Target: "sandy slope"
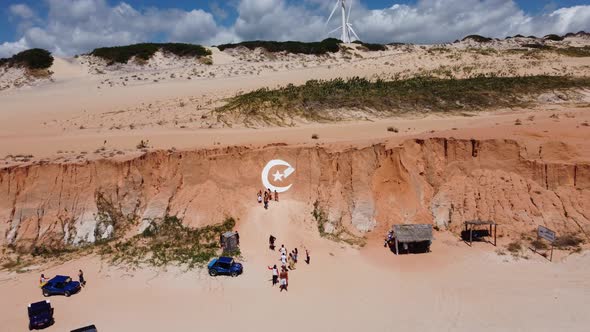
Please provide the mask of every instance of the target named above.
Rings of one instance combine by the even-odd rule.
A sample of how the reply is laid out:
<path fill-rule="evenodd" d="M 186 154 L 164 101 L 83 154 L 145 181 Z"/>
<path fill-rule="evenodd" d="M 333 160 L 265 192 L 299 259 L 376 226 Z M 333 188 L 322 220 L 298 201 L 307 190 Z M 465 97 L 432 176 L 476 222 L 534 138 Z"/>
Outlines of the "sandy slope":
<path fill-rule="evenodd" d="M 56 313 L 56 324 L 47 331 L 64 331 L 93 322 L 102 331 L 160 331 L 165 330 L 176 331 L 198 327 L 205 330 L 221 330 L 269 331 L 281 328 L 286 331 L 316 330 L 333 331 L 389 331 L 396 329 L 415 331 L 585 331 L 590 321 L 584 307 L 590 298 L 589 255 L 574 255 L 552 264 L 530 254 L 530 260 L 515 261 L 508 256 L 496 256 L 491 245 L 477 244 L 471 249 L 448 233 L 437 233 L 432 253 L 425 255 L 394 256 L 376 242 L 359 251 L 319 238 L 312 224 L 301 224 L 299 204 L 286 198 L 266 211 L 257 205 L 239 224 L 244 255 L 245 274 L 237 278 L 223 277 L 211 278 L 203 271 L 183 272 L 174 267 L 162 272 L 150 269 L 128 270 L 108 266 L 92 256 L 23 274 L 0 272 L 0 287 L 3 297 L 0 306 L 2 331 L 23 331 L 26 327 L 25 304 L 42 298 L 37 285 L 38 274 L 73 274 L 82 267 L 89 284 L 82 292 L 69 298 L 51 297 Z M 290 249 L 308 247 L 312 253 L 311 265 L 300 262 L 290 276 L 289 292 L 281 294 L 276 287 L 272 289 L 267 265 L 278 263 L 278 254 L 267 249 L 267 237 L 271 232 Z"/>

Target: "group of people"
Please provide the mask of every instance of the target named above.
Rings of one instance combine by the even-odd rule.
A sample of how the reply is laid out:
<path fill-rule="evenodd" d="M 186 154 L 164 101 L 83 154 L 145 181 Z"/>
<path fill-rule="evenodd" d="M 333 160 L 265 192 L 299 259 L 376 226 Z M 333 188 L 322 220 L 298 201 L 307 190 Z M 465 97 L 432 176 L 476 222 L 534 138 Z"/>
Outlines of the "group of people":
<path fill-rule="evenodd" d="M 259 204 L 264 202 L 264 208 L 268 210 L 269 202 L 273 200 L 273 195 L 272 190 L 268 189 L 263 192 L 261 189 L 257 194 L 257 200 Z M 279 200 L 278 192 L 275 189 L 274 194 L 274 199 L 277 203 Z"/>
<path fill-rule="evenodd" d="M 272 284 L 274 287 L 278 282 L 281 293 L 283 290 L 288 291 L 288 281 L 289 277 L 288 272 L 296 269 L 296 265 L 298 261 L 298 248 L 293 249 L 287 256 L 287 250 L 283 243 L 279 249 L 280 255 L 281 268 L 280 273 L 276 264 L 267 268 L 272 270 Z M 274 251 L 276 238 L 272 235 L 270 235 L 269 240 L 269 248 Z M 310 254 L 308 249 L 305 249 L 305 253 L 306 257 L 305 262 L 310 265 Z"/>
<path fill-rule="evenodd" d="M 78 275 L 79 282 L 82 287 L 84 287 L 86 283 L 83 272 L 82 270 L 79 270 Z M 41 287 L 43 287 L 49 280 L 43 275 L 45 274 L 41 274 L 40 281 L 39 280 L 40 286 Z"/>

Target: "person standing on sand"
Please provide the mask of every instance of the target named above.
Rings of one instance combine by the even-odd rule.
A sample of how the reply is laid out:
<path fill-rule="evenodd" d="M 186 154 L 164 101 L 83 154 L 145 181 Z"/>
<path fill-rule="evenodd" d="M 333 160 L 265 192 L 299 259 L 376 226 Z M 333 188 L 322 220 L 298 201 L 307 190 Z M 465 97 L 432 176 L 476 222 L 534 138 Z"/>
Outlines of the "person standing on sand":
<path fill-rule="evenodd" d="M 281 259 L 280 257 L 281 263 L 283 268 L 286 267 L 287 263 L 287 256 L 285 254 L 281 254 Z"/>
<path fill-rule="evenodd" d="M 259 204 L 262 203 L 263 200 L 262 195 L 262 191 L 259 191 L 257 195 L 257 200 Z"/>
<path fill-rule="evenodd" d="M 280 290 L 282 293 L 283 289 L 288 292 L 287 286 L 288 288 L 288 273 L 286 269 L 284 267 L 279 275 L 280 283 Z"/>
<path fill-rule="evenodd" d="M 269 240 L 269 248 L 274 251 L 275 249 L 275 243 L 274 245 L 276 238 L 272 235 L 270 235 Z"/>
<path fill-rule="evenodd" d="M 79 282 L 82 287 L 84 287 L 86 283 L 85 278 L 84 280 L 84 275 L 82 270 L 79 270 L 78 276 L 79 278 Z"/>
<path fill-rule="evenodd" d="M 289 270 L 294 270 L 295 268 L 295 263 L 293 258 L 293 254 L 291 253 L 290 253 L 289 254 L 288 262 Z"/>
<path fill-rule="evenodd" d="M 278 274 L 279 276 L 277 265 L 276 267 L 276 264 L 272 267 L 269 266 L 268 269 L 272 270 L 272 286 L 273 286 L 278 283 Z"/>
<path fill-rule="evenodd" d="M 275 190 L 274 193 L 274 198 L 277 203 L 279 200 L 278 192 Z"/>
<path fill-rule="evenodd" d="M 306 253 L 306 260 L 305 260 L 308 265 L 310 264 L 310 256 L 309 251 L 306 247 L 305 251 Z"/>
<path fill-rule="evenodd" d="M 45 278 L 44 274 L 41 274 L 40 281 L 40 287 L 42 287 L 46 284 L 44 283 L 47 283 L 47 279 Z"/>
<path fill-rule="evenodd" d="M 298 261 L 298 252 L 296 247 L 293 251 L 293 253 L 292 255 L 295 265 Z"/>
<path fill-rule="evenodd" d="M 267 209 L 268 209 L 268 196 L 265 192 L 264 201 L 264 208 Z"/>
<path fill-rule="evenodd" d="M 279 250 L 281 254 L 282 255 L 286 255 L 287 251 L 285 247 L 284 248 L 284 244 L 282 244 L 280 250 Z"/>

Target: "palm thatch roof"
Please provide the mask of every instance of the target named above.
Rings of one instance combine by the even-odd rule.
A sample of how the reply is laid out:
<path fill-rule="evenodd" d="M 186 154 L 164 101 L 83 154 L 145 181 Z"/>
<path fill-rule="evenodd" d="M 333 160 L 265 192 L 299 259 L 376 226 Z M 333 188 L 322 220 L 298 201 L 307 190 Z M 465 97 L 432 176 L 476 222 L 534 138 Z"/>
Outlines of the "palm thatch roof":
<path fill-rule="evenodd" d="M 432 225 L 428 224 L 404 224 L 400 225 L 393 225 L 394 237 L 400 242 L 404 242 L 406 243 L 415 242 L 432 241 Z"/>

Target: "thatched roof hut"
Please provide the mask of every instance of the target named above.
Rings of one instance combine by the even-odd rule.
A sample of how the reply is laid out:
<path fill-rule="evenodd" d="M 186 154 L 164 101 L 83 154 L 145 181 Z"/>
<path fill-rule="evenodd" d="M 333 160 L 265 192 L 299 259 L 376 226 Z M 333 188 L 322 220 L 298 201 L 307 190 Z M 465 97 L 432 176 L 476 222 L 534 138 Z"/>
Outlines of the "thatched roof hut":
<path fill-rule="evenodd" d="M 432 225 L 428 224 L 404 224 L 400 225 L 393 225 L 394 236 L 398 242 L 406 243 L 421 242 L 428 241 L 432 241 L 433 236 L 432 229 Z"/>

